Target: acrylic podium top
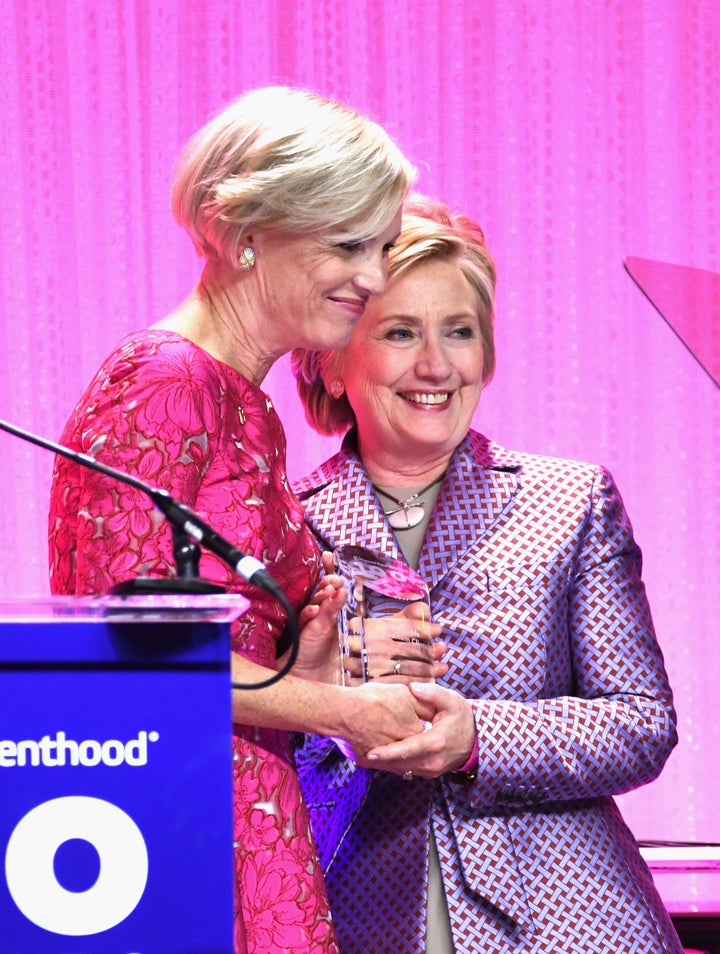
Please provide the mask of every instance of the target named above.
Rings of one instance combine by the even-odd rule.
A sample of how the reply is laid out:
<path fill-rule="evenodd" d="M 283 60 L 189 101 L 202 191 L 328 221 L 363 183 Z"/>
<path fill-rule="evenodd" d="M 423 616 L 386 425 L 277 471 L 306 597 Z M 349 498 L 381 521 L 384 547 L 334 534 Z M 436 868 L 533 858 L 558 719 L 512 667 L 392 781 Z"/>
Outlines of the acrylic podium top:
<path fill-rule="evenodd" d="M 0 622 L 58 622 L 102 620 L 108 622 L 137 623 L 160 622 L 188 623 L 199 622 L 231 622 L 243 614 L 249 605 L 249 601 L 239 594 L 198 595 L 194 594 L 146 594 L 126 596 L 103 595 L 99 596 L 61 596 L 21 599 L 0 599 Z"/>

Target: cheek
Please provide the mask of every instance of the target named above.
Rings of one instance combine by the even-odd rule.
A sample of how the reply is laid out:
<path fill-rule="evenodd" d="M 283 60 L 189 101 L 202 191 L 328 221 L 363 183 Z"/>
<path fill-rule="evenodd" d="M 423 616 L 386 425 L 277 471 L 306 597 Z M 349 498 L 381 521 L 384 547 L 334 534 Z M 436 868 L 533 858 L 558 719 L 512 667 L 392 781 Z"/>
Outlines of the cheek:
<path fill-rule="evenodd" d="M 386 350 L 377 346 L 362 333 L 363 329 L 356 328 L 351 344 L 343 353 L 341 365 L 343 371 L 342 375 L 351 404 L 354 399 L 359 406 L 366 405 L 374 414 L 383 409 L 388 410 L 394 396 L 394 392 L 403 373 L 399 356 L 395 354 L 388 354 Z"/>
<path fill-rule="evenodd" d="M 460 415 L 460 421 L 464 427 L 469 427 L 473 416 L 479 404 L 482 391 L 481 385 L 469 387 L 463 396 L 462 408 Z"/>
<path fill-rule="evenodd" d="M 365 344 L 359 334 L 356 326 L 350 345 L 342 352 L 342 359 L 337 366 L 341 371 L 340 375 L 344 381 L 348 395 L 355 394 L 361 401 L 365 401 L 375 392 L 378 379 L 378 363 L 371 348 Z"/>
<path fill-rule="evenodd" d="M 362 368 L 356 368 L 353 375 L 353 380 L 351 384 L 346 383 L 347 394 L 359 425 L 365 425 L 374 429 L 383 428 L 390 412 L 390 403 L 387 392 L 378 386 L 372 381 L 362 377 Z"/>

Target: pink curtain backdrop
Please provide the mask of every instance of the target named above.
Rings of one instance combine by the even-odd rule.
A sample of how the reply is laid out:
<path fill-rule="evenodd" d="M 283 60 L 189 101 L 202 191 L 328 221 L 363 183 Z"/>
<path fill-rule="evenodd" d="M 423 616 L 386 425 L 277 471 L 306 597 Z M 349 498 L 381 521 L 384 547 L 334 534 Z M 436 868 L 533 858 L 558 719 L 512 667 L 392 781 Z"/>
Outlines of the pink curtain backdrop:
<path fill-rule="evenodd" d="M 168 211 L 169 182 L 174 158 L 188 135 L 228 100 L 247 88 L 276 82 L 305 86 L 344 100 L 384 122 L 417 164 L 420 188 L 462 207 L 483 224 L 499 268 L 497 323 L 499 369 L 477 412 L 476 426 L 509 447 L 607 463 L 618 480 L 645 555 L 646 581 L 677 699 L 681 742 L 659 782 L 622 798 L 623 810 L 639 838 L 720 840 L 718 732 L 720 578 L 719 574 L 720 393 L 630 280 L 621 265 L 628 254 L 720 272 L 720 5 L 713 0 L 361 0 L 153 0 L 7 0 L 1 5 L 0 282 L 2 295 L 0 417 L 54 440 L 101 359 L 124 333 L 160 318 L 192 287 L 199 273 L 199 261 Z M 48 454 L 1 433 L 0 580 L 3 597 L 47 594 L 46 511 L 52 460 Z M 286 362 L 280 362 L 266 382 L 289 432 L 289 470 L 299 476 L 333 451 L 337 443 L 314 436 L 302 418 Z"/>

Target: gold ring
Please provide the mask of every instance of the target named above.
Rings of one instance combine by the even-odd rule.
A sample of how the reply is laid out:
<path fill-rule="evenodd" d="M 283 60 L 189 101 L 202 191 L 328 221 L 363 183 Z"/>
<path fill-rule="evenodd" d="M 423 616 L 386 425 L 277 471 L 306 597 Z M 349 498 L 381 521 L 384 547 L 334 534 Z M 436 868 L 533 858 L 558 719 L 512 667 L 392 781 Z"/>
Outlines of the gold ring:
<path fill-rule="evenodd" d="M 414 774 L 412 770 L 408 770 L 403 773 L 402 778 L 405 781 L 412 781 L 414 777 Z"/>
<path fill-rule="evenodd" d="M 401 661 L 396 661 L 393 671 L 395 675 L 400 675 L 401 673 Z"/>

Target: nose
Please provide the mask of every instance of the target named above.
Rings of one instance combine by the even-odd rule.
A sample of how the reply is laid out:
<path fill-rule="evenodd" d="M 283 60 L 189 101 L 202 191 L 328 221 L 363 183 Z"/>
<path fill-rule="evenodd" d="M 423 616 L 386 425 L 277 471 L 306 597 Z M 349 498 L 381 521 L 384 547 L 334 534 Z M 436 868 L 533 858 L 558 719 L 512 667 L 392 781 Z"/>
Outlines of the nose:
<path fill-rule="evenodd" d="M 368 295 L 380 295 L 386 290 L 388 278 L 388 257 L 380 250 L 372 250 L 363 259 L 362 264 L 355 277 L 354 282 L 357 288 Z"/>
<path fill-rule="evenodd" d="M 415 370 L 418 377 L 428 380 L 439 381 L 446 381 L 452 372 L 452 364 L 447 355 L 446 350 L 441 339 L 433 336 L 427 338 L 423 341 L 421 350 L 417 357 Z"/>

